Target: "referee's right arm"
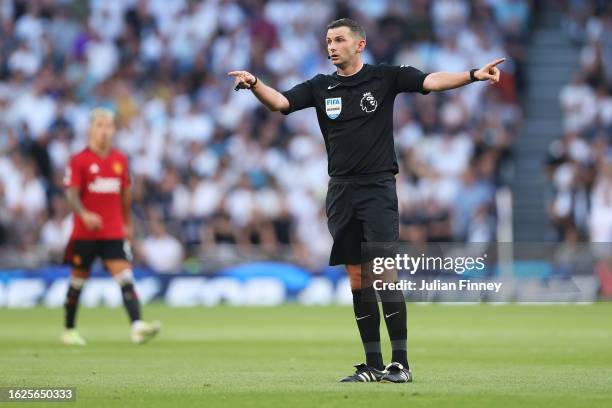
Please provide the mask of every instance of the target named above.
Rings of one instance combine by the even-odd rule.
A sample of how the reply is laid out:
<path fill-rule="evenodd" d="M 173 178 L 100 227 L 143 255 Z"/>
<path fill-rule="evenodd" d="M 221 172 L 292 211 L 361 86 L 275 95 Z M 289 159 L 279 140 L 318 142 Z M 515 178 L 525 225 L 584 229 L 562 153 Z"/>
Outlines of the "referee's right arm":
<path fill-rule="evenodd" d="M 264 105 L 271 111 L 287 111 L 290 106 L 288 99 L 282 94 L 273 88 L 265 84 L 258 78 L 246 71 L 231 71 L 227 75 L 235 77 L 235 89 L 250 89 L 260 102 Z"/>

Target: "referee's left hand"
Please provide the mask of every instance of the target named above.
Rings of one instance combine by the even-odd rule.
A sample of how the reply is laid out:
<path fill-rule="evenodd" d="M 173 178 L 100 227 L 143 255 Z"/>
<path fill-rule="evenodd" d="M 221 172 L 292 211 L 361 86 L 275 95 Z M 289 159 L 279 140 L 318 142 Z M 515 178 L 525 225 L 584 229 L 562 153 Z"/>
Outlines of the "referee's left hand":
<path fill-rule="evenodd" d="M 496 66 L 501 63 L 505 61 L 505 58 L 501 58 L 490 62 L 474 73 L 475 78 L 481 81 L 490 80 L 488 81 L 492 84 L 498 83 L 500 78 L 500 70 Z"/>

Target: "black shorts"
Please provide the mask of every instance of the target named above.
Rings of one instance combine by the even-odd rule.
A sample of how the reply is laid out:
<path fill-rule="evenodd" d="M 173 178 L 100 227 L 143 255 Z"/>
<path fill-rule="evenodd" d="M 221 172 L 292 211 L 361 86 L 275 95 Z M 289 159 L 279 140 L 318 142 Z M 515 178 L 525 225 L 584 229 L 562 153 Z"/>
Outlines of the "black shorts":
<path fill-rule="evenodd" d="M 333 238 L 333 245 L 329 261 L 329 265 L 350 264 L 360 264 L 367 261 L 361 257 L 361 242 L 397 242 L 399 238 L 399 219 L 398 204 L 395 181 L 395 177 L 391 172 L 369 176 L 361 176 L 357 178 L 338 178 L 334 177 L 330 180 L 326 200 L 326 212 L 328 219 L 328 228 Z"/>
<path fill-rule="evenodd" d="M 70 241 L 66 249 L 64 258 L 65 262 L 75 268 L 89 270 L 96 258 L 99 257 L 103 260 L 121 260 L 132 261 L 132 255 L 129 241 L 120 239 L 114 240 L 82 240 L 76 239 Z"/>

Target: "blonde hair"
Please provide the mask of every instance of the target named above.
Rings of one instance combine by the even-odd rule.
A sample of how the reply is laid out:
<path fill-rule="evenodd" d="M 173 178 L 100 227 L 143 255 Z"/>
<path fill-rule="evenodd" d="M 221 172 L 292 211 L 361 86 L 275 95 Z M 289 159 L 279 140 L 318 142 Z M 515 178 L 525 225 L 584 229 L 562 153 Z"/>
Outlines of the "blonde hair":
<path fill-rule="evenodd" d="M 102 107 L 97 107 L 93 109 L 92 109 L 90 113 L 90 125 L 94 120 L 94 119 L 100 116 L 110 117 L 114 122 L 115 118 L 115 114 L 114 111 L 108 108 Z"/>

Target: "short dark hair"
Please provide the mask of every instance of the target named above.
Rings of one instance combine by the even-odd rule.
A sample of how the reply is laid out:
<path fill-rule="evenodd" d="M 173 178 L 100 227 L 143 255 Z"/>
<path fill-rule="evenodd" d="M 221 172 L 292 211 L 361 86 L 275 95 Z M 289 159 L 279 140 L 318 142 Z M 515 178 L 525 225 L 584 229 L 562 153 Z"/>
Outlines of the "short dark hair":
<path fill-rule="evenodd" d="M 366 38 L 365 30 L 363 28 L 358 22 L 349 18 L 341 18 L 333 21 L 327 25 L 327 30 L 340 27 L 349 27 L 350 31 L 365 40 Z"/>

